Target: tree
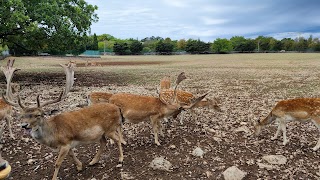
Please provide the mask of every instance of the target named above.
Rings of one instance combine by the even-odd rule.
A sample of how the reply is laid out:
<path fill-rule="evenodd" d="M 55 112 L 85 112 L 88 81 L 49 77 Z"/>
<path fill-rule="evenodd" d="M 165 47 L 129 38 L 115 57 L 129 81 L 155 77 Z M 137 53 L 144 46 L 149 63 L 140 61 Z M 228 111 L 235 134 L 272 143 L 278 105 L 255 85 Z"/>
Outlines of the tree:
<path fill-rule="evenodd" d="M 213 41 L 212 48 L 213 52 L 218 53 L 230 53 L 228 52 L 232 51 L 232 44 L 229 40 L 224 38 L 224 39 L 217 38 L 214 42 Z"/>
<path fill-rule="evenodd" d="M 89 38 L 87 45 L 87 49 L 90 50 L 98 50 L 99 49 L 98 46 L 98 40 L 96 35 L 95 32 L 93 36 Z"/>
<path fill-rule="evenodd" d="M 198 54 L 209 53 L 210 47 L 210 43 L 206 43 L 202 41 L 201 42 L 198 38 L 198 40 L 194 40 L 190 39 L 187 42 L 186 47 L 186 51 L 189 53 L 194 54 Z"/>
<path fill-rule="evenodd" d="M 129 49 L 128 44 L 125 42 L 117 42 L 116 44 L 115 42 L 113 49 L 116 54 L 121 55 L 129 54 L 128 50 L 129 52 Z"/>
<path fill-rule="evenodd" d="M 293 39 L 289 38 L 283 38 L 281 41 L 281 45 L 282 45 L 281 49 L 287 51 L 293 51 L 294 49 L 294 45 L 295 43 Z"/>
<path fill-rule="evenodd" d="M 177 43 L 177 49 L 180 50 L 185 50 L 186 48 L 186 40 L 184 39 L 180 39 Z"/>
<path fill-rule="evenodd" d="M 140 54 L 143 49 L 143 47 L 142 43 L 137 40 L 133 40 L 135 41 L 132 41 L 129 48 L 131 52 L 131 54 Z"/>
<path fill-rule="evenodd" d="M 96 22 L 98 18 L 94 11 L 99 7 L 90 5 L 84 0 L 66 0 L 62 1 L 58 0 L 29 1 L 25 0 L 7 0 L 0 2 L 0 39 L 12 49 L 16 52 L 19 50 L 27 53 L 33 53 L 42 49 L 51 49 L 55 51 L 65 51 L 78 48 L 76 42 L 83 40 L 82 36 L 86 34 L 90 28 L 92 22 Z"/>
<path fill-rule="evenodd" d="M 300 51 L 306 51 L 308 47 L 308 43 L 306 39 L 303 37 L 298 37 L 300 38 L 296 38 L 295 43 L 295 50 Z"/>
<path fill-rule="evenodd" d="M 243 52 L 244 50 L 244 45 L 245 45 L 247 40 L 242 36 L 235 36 L 231 38 L 230 41 L 232 45 L 234 51 L 236 51 Z"/>
<path fill-rule="evenodd" d="M 173 45 L 172 43 L 168 41 L 164 41 L 160 40 L 156 45 L 156 52 L 160 54 L 171 54 L 173 50 Z"/>

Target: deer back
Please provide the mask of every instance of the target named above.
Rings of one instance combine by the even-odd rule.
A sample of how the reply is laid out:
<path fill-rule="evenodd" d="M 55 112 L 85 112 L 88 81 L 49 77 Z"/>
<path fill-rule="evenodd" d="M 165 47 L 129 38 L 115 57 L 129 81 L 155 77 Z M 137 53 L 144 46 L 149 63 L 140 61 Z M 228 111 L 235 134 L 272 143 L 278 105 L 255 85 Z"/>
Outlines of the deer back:
<path fill-rule="evenodd" d="M 114 94 L 111 93 L 99 92 L 93 92 L 89 94 L 87 99 L 88 99 L 89 104 L 93 104 L 101 102 L 109 102 L 110 97 Z"/>

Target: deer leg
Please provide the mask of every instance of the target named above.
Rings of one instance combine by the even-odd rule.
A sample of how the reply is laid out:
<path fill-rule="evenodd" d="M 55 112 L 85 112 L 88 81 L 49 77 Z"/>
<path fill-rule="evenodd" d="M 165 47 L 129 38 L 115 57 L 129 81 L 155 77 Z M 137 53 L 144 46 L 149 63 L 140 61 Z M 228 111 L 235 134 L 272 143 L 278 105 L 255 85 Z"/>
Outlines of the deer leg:
<path fill-rule="evenodd" d="M 6 118 L 6 121 L 9 129 L 10 137 L 13 139 L 15 139 L 14 135 L 12 131 L 11 120 L 12 122 L 12 118 L 9 114 Z"/>
<path fill-rule="evenodd" d="M 69 154 L 73 159 L 74 161 L 78 171 L 81 171 L 82 169 L 82 164 L 79 159 L 78 159 L 74 153 L 73 149 L 71 149 L 69 150 Z"/>
<path fill-rule="evenodd" d="M 52 180 L 57 180 L 57 176 L 61 165 L 64 159 L 68 153 L 70 149 L 70 147 L 68 146 L 62 146 L 60 149 L 60 151 L 57 159 L 55 165 L 55 169 L 54 174 Z"/>
<path fill-rule="evenodd" d="M 117 130 L 117 132 L 116 132 L 119 138 L 117 139 L 120 139 L 120 142 L 125 145 L 127 144 L 125 140 L 124 141 L 122 133 L 123 131 L 122 126 L 120 126 Z"/>
<path fill-rule="evenodd" d="M 155 117 L 151 117 L 151 122 L 153 130 L 155 143 L 156 144 L 159 146 L 160 146 L 160 144 L 158 140 L 158 122 L 156 122 L 160 120 L 159 119 Z"/>
<path fill-rule="evenodd" d="M 97 163 L 98 162 L 103 151 L 103 149 L 106 145 L 106 140 L 105 136 L 101 136 L 103 137 L 100 139 L 100 146 L 97 153 L 96 154 L 89 164 L 89 165 L 93 165 Z"/>
<path fill-rule="evenodd" d="M 272 140 L 278 139 L 277 138 L 281 130 L 281 125 L 279 121 L 278 124 L 277 130 L 275 134 L 271 139 Z"/>
<path fill-rule="evenodd" d="M 286 125 L 285 120 L 281 120 L 279 121 L 281 128 L 281 129 L 283 133 L 283 145 L 285 145 L 290 141 L 287 139 L 286 132 Z"/>
<path fill-rule="evenodd" d="M 1 125 L 0 130 L 0 141 L 1 141 L 4 129 L 4 127 L 5 126 Z"/>
<path fill-rule="evenodd" d="M 123 161 L 123 153 L 121 141 L 122 137 L 122 135 L 120 132 L 119 135 L 116 135 L 114 131 L 113 133 L 109 134 L 108 138 L 109 137 L 111 138 L 115 141 L 117 141 L 120 154 L 119 158 L 119 162 L 122 163 Z"/>
<path fill-rule="evenodd" d="M 180 116 L 180 125 L 183 125 L 183 120 L 185 116 L 186 112 L 187 111 L 182 110 L 184 111 L 181 111 Z"/>
<path fill-rule="evenodd" d="M 320 147 L 320 137 L 315 147 L 311 149 L 313 149 L 313 151 L 317 151 Z M 320 123 L 317 123 L 314 119 L 313 122 L 316 126 L 317 126 L 319 131 L 320 131 Z M 320 122 L 319 119 L 317 120 Z"/>
<path fill-rule="evenodd" d="M 157 121 L 158 130 L 160 134 L 161 137 L 164 137 L 163 128 L 161 121 L 159 121 L 161 120 Z"/>

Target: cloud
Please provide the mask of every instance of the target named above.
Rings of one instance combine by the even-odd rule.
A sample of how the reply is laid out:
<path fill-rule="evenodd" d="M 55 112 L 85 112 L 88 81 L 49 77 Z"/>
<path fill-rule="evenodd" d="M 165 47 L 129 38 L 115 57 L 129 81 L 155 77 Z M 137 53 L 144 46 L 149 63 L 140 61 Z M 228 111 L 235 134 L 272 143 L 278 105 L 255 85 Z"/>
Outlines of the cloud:
<path fill-rule="evenodd" d="M 223 24 L 229 21 L 226 19 L 218 19 L 207 17 L 200 17 L 204 24 L 207 25 L 216 25 Z"/>
<path fill-rule="evenodd" d="M 216 38 L 228 38 L 238 35 L 248 37 L 252 37 L 260 35 L 274 35 L 278 37 L 283 37 L 290 32 L 315 33 L 320 32 L 320 12 L 317 7 L 320 7 L 320 1 L 310 0 L 307 2 L 300 0 L 274 0 L 264 1 L 244 0 L 240 1 L 226 0 L 222 1 L 214 0 L 164 0 L 158 1 L 136 0 L 126 1 L 122 0 L 114 1 L 104 1 L 88 0 L 87 2 L 98 5 L 99 9 L 97 12 L 99 17 L 99 22 L 92 25 L 92 32 L 99 34 L 107 33 L 119 38 L 141 38 L 152 36 L 170 37 L 171 39 L 192 38 L 200 38 L 206 41 L 212 41 Z"/>

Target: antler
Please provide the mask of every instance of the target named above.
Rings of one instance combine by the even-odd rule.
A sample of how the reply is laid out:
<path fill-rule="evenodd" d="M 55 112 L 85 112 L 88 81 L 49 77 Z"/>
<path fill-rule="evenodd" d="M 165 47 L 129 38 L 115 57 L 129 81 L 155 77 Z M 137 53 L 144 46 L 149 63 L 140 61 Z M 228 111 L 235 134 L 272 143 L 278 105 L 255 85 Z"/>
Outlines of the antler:
<path fill-rule="evenodd" d="M 204 94 L 193 100 L 192 99 L 192 103 L 190 105 L 186 106 L 182 106 L 183 109 L 191 109 L 193 107 L 208 95 L 211 91 L 208 91 L 208 92 Z"/>
<path fill-rule="evenodd" d="M 17 99 L 18 97 L 18 103 L 16 103 L 8 99 L 7 98 L 3 93 L 2 95 L 2 99 L 8 104 L 15 107 L 21 107 L 23 109 L 26 107 L 21 103 L 21 99 L 19 95 L 18 95 Z"/>
<path fill-rule="evenodd" d="M 185 73 L 183 72 L 181 72 L 178 76 L 176 82 L 175 88 L 174 89 L 174 93 L 172 101 L 173 102 L 177 103 L 176 102 L 177 90 L 176 92 L 177 88 L 177 86 L 185 79 L 186 79 Z"/>
<path fill-rule="evenodd" d="M 67 65 L 61 64 L 59 65 L 62 66 L 66 75 L 66 82 L 65 89 L 63 93 L 63 96 L 61 97 L 65 98 L 70 91 L 73 86 L 75 78 L 74 77 L 74 69 L 76 66 L 76 64 L 74 62 L 70 61 Z"/>
<path fill-rule="evenodd" d="M 62 91 L 57 99 L 45 102 L 42 105 L 40 102 L 40 95 L 37 96 L 37 106 L 40 108 L 46 106 L 50 104 L 56 103 L 60 101 L 65 98 L 70 91 L 73 86 L 74 82 L 74 69 L 76 66 L 76 64 L 74 62 L 70 61 L 67 65 L 61 64 L 59 65 L 62 66 L 66 75 L 66 82 L 64 91 Z"/>
<path fill-rule="evenodd" d="M 62 96 L 64 95 L 64 91 L 61 91 L 61 92 L 58 98 L 54 100 L 48 101 L 44 103 L 41 105 L 40 100 L 40 95 L 37 96 L 37 106 L 40 108 L 50 104 L 56 103 L 62 100 Z"/>
<path fill-rule="evenodd" d="M 6 67 L 2 67 L 1 65 L 1 70 L 2 70 L 6 78 L 7 84 L 6 91 L 6 95 L 11 101 L 13 98 L 11 86 L 11 82 L 13 77 L 14 72 L 19 70 L 21 69 L 13 68 L 13 65 L 15 61 L 15 59 L 9 59 L 7 63 L 7 66 Z"/>

